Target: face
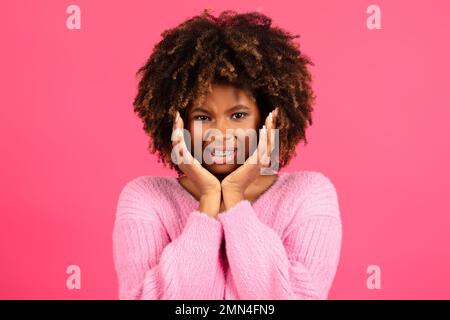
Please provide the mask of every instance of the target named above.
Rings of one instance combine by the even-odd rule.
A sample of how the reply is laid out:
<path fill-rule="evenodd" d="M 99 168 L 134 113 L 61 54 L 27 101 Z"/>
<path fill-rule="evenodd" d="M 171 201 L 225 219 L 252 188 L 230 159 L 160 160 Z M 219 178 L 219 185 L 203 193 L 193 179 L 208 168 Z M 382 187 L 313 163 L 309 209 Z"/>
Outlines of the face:
<path fill-rule="evenodd" d="M 255 100 L 251 94 L 245 91 L 230 85 L 218 84 L 212 85 L 212 90 L 203 100 L 189 108 L 186 115 L 186 127 L 189 131 L 191 135 L 191 152 L 200 162 L 206 169 L 217 176 L 223 176 L 229 174 L 242 164 L 242 160 L 247 158 L 256 145 L 256 135 L 260 122 L 260 112 Z M 196 145 L 201 145 L 201 155 L 195 151 Z M 254 135 L 248 134 L 252 132 L 256 134 Z"/>

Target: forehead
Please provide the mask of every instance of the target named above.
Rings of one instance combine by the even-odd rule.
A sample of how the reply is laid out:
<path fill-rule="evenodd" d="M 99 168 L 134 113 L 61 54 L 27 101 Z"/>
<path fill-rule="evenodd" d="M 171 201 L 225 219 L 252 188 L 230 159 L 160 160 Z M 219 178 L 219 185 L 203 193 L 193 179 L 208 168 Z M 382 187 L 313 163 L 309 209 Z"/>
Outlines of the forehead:
<path fill-rule="evenodd" d="M 251 92 L 247 90 L 241 89 L 235 86 L 224 84 L 212 84 L 210 90 L 207 95 L 199 99 L 199 103 L 204 107 L 214 108 L 229 107 L 237 103 L 242 103 L 247 105 L 250 107 L 256 107 L 256 101 Z"/>

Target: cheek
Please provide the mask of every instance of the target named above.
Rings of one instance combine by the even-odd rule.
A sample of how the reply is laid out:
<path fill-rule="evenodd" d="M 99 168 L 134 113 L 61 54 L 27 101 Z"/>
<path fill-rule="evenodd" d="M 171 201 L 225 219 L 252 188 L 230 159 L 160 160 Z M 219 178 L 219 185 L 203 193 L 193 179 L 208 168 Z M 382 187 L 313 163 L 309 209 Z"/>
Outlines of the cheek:
<path fill-rule="evenodd" d="M 260 125 L 260 116 L 259 111 L 255 116 L 248 120 L 251 120 L 246 123 L 246 129 L 251 129 L 254 131 L 255 135 L 245 137 L 246 148 L 248 151 L 248 149 L 252 144 L 257 144 L 258 139 L 259 135 L 259 130 L 262 125 Z"/>
<path fill-rule="evenodd" d="M 201 144 L 203 143 L 203 134 L 206 129 L 202 124 L 194 126 L 194 124 L 190 124 L 189 129 L 191 140 L 192 145 L 193 145 L 195 140 Z"/>
<path fill-rule="evenodd" d="M 257 114 L 249 117 L 238 122 L 232 123 L 231 126 L 235 129 L 242 129 L 246 130 L 250 129 L 253 130 L 257 130 L 259 125 L 260 119 L 260 118 L 259 114 Z"/>
<path fill-rule="evenodd" d="M 248 157 L 250 152 L 254 151 L 258 143 L 258 134 L 257 130 L 252 127 L 248 129 L 255 129 L 254 134 L 241 135 L 237 135 L 236 137 L 237 141 L 237 145 L 240 153 L 244 152 L 246 157 Z"/>

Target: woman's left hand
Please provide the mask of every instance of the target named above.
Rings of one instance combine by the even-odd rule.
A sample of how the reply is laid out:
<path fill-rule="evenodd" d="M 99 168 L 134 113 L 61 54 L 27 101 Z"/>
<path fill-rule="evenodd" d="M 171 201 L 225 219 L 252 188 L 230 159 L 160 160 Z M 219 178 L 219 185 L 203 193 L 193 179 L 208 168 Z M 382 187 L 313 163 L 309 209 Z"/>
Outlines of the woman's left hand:
<path fill-rule="evenodd" d="M 265 135 L 266 133 L 265 140 L 261 135 L 257 147 L 251 156 L 247 158 L 244 164 L 223 179 L 221 183 L 223 202 L 225 209 L 229 209 L 242 200 L 244 200 L 244 192 L 251 183 L 253 181 L 260 176 L 262 169 L 270 166 L 271 151 L 273 142 L 272 139 L 271 129 L 275 129 L 275 124 L 278 108 L 275 108 L 266 118 L 264 127 L 266 130 Z"/>

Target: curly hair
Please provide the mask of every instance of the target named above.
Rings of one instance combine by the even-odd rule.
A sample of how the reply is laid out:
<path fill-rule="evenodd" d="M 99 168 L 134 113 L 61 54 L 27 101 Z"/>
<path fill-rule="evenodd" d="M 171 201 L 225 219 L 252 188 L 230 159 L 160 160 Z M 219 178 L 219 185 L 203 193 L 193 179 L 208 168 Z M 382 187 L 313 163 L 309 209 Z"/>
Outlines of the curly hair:
<path fill-rule="evenodd" d="M 187 20 L 176 27 L 161 33 L 162 40 L 156 44 L 151 55 L 144 65 L 137 71 L 136 76 L 142 76 L 139 82 L 138 91 L 133 104 L 135 113 L 142 119 L 144 131 L 150 136 L 149 151 L 158 154 L 158 161 L 182 174 L 179 169 L 171 160 L 172 143 L 170 134 L 173 123 L 173 116 L 178 110 L 183 119 L 189 107 L 210 91 L 212 84 L 228 84 L 250 91 L 254 96 L 263 120 L 275 107 L 279 107 L 276 125 L 279 129 L 279 168 L 285 166 L 296 153 L 296 145 L 301 141 L 307 144 L 305 130 L 312 122 L 312 114 L 315 97 L 311 84 L 312 78 L 307 66 L 314 65 L 308 56 L 302 53 L 298 44 L 292 40 L 300 37 L 273 25 L 271 18 L 257 12 L 239 13 L 228 9 L 215 18 L 207 9 L 200 14 Z"/>

